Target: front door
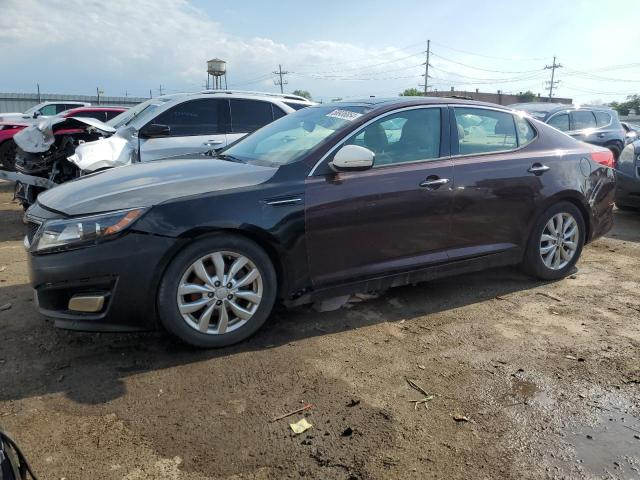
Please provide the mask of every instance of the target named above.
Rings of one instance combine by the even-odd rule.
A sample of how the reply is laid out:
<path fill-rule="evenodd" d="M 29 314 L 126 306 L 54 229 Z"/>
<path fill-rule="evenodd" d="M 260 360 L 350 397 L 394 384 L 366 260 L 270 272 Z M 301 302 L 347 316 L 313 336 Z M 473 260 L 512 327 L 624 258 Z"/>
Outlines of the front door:
<path fill-rule="evenodd" d="M 309 177 L 306 188 L 306 215 L 310 273 L 315 287 L 386 274 L 405 271 L 446 261 L 453 178 L 453 169 L 449 156 L 447 108 L 421 107 L 404 109 L 389 113 L 366 125 L 343 142 L 364 146 L 375 153 L 374 167 L 365 171 L 327 173 Z"/>
<path fill-rule="evenodd" d="M 228 121 L 228 102 L 224 100 L 211 98 L 205 98 L 183 102 L 158 115 L 150 123 L 170 126 L 170 133 L 168 137 L 140 139 L 140 161 L 149 161 L 158 159 L 205 152 L 224 147 L 227 142 L 226 133 Z"/>

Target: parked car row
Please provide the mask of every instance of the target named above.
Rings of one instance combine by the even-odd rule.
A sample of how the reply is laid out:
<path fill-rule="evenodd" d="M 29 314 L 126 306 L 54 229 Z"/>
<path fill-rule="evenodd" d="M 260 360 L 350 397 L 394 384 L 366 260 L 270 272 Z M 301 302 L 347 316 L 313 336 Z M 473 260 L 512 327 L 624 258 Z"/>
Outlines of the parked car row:
<path fill-rule="evenodd" d="M 127 111 L 94 107 L 71 110 L 29 125 L 7 125 L 5 140 L 0 146 L 0 154 L 4 151 L 4 166 L 24 174 L 48 179 L 49 184 L 16 182 L 16 196 L 26 207 L 32 204 L 39 193 L 50 186 L 68 181 L 80 176 L 107 168 L 177 156 L 194 156 L 220 149 L 247 134 L 283 116 L 314 103 L 298 96 L 226 91 L 206 91 L 194 94 L 175 94 L 148 100 Z M 123 113 L 114 117 L 111 113 Z"/>
<path fill-rule="evenodd" d="M 58 102 L 52 101 L 45 101 L 34 106 L 22 113 L 17 112 L 1 113 L 0 116 L 0 122 L 29 121 L 44 116 L 54 116 L 70 109 L 81 107 L 88 107 L 92 105 L 88 102 L 68 101 L 62 101 Z"/>
<path fill-rule="evenodd" d="M 283 97 L 204 93 L 143 103 L 110 137 L 80 145 L 72 157 L 79 167 L 107 160 L 111 166 L 133 164 L 82 177 L 42 193 L 26 213 L 30 274 L 39 310 L 59 327 L 82 330 L 132 331 L 162 327 L 189 344 L 208 348 L 233 344 L 256 332 L 266 321 L 276 301 L 294 306 L 337 295 L 376 290 L 501 265 L 519 265 L 539 279 L 558 279 L 571 272 L 585 245 L 611 229 L 615 186 L 612 150 L 583 143 L 542 122 L 504 107 L 461 99 L 410 97 L 349 101 L 318 105 Z M 225 147 L 211 157 L 183 158 L 188 153 Z M 176 158 L 157 162 L 145 161 L 163 156 Z"/>

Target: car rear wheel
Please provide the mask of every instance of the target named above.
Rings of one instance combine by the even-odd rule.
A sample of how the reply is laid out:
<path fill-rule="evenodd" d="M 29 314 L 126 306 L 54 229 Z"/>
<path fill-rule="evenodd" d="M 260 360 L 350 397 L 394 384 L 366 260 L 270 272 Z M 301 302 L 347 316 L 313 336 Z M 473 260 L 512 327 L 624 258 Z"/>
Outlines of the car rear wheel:
<path fill-rule="evenodd" d="M 585 223 L 581 212 L 575 205 L 569 202 L 560 202 L 550 208 L 542 214 L 537 223 L 525 254 L 523 265 L 524 270 L 536 277 L 545 280 L 550 280 L 563 278 L 572 270 L 579 258 L 585 241 Z"/>
<path fill-rule="evenodd" d="M 253 334 L 264 324 L 272 310 L 277 290 L 277 280 L 274 268 L 267 254 L 255 243 L 241 236 L 222 234 L 204 238 L 189 245 L 176 256 L 168 267 L 161 282 L 158 297 L 159 320 L 169 332 L 188 344 L 206 348 L 227 346 L 243 340 Z"/>
<path fill-rule="evenodd" d="M 0 145 L 0 164 L 6 169 L 11 171 L 15 171 L 15 162 L 17 147 L 14 141 L 10 139 L 6 141 Z"/>

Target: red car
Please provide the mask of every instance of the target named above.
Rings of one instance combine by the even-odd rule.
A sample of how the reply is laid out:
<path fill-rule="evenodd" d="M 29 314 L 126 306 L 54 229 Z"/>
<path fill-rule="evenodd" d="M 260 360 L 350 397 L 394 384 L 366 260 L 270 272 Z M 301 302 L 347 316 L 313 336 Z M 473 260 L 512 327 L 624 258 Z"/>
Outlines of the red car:
<path fill-rule="evenodd" d="M 30 123 L 19 122 L 0 122 L 0 165 L 6 169 L 13 170 L 15 161 L 16 147 L 12 137 L 19 131 L 30 125 Z M 67 110 L 59 115 L 64 118 L 75 117 L 87 117 L 97 119 L 103 122 L 107 122 L 128 109 L 124 107 L 95 107 L 80 107 Z M 76 133 L 74 130 L 60 130 L 55 134 L 71 134 Z"/>

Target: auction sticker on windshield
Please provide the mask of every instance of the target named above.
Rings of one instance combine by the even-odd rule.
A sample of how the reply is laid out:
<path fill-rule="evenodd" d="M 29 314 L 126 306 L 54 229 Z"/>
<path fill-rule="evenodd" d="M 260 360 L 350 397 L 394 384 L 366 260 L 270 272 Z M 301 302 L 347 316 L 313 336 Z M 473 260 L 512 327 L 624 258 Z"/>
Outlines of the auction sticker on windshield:
<path fill-rule="evenodd" d="M 356 119 L 362 115 L 362 114 L 350 111 L 344 110 L 336 109 L 325 115 L 328 117 L 338 118 L 343 120 L 352 121 Z"/>

